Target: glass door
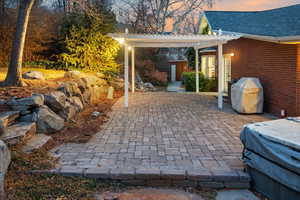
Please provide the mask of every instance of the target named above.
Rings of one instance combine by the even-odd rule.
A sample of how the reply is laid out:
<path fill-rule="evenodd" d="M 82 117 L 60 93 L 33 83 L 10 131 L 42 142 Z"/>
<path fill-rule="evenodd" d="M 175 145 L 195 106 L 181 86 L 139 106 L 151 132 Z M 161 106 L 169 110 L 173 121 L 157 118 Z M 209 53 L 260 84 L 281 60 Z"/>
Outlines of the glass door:
<path fill-rule="evenodd" d="M 212 55 L 206 55 L 201 57 L 201 71 L 207 79 L 208 78 L 215 78 L 216 59 L 216 56 Z"/>
<path fill-rule="evenodd" d="M 227 93 L 228 93 L 228 82 L 231 81 L 231 55 L 224 55 L 224 60 L 223 58 L 224 66 L 224 92 Z"/>

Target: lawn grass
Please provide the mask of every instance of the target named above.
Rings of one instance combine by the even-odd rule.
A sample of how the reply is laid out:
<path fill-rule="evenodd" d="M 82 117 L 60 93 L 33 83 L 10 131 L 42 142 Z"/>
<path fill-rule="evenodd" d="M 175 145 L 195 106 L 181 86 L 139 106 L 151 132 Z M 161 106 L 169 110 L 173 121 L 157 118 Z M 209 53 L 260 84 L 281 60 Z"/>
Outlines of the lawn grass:
<path fill-rule="evenodd" d="M 65 71 L 61 70 L 56 70 L 46 69 L 30 67 L 26 67 L 22 69 L 23 73 L 30 71 L 38 71 L 43 73 L 46 80 L 49 80 L 64 77 L 64 75 Z M 7 71 L 7 68 L 0 68 L 0 81 L 3 81 L 5 79 Z"/>

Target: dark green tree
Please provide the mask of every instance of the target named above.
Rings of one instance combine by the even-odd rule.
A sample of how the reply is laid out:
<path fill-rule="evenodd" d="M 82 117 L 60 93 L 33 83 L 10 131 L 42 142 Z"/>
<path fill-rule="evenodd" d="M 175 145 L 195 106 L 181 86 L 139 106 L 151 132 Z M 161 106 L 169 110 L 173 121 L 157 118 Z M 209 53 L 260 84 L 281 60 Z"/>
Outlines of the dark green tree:
<path fill-rule="evenodd" d="M 193 48 L 188 48 L 187 53 L 186 51 L 186 56 L 188 61 L 188 65 L 191 69 L 195 69 L 195 54 L 196 56 L 195 51 L 195 49 Z"/>
<path fill-rule="evenodd" d="M 116 23 L 115 15 L 108 9 L 100 4 L 95 4 L 90 7 L 90 9 L 84 10 L 78 9 L 74 9 L 73 12 L 67 14 L 64 19 L 63 23 L 61 27 L 60 46 L 61 51 L 58 56 L 57 56 L 63 67 L 69 69 L 78 69 L 88 71 L 95 71 L 102 72 L 108 75 L 115 75 L 118 71 L 118 65 L 115 61 L 119 48 L 118 42 L 105 35 L 110 32 L 114 32 Z"/>

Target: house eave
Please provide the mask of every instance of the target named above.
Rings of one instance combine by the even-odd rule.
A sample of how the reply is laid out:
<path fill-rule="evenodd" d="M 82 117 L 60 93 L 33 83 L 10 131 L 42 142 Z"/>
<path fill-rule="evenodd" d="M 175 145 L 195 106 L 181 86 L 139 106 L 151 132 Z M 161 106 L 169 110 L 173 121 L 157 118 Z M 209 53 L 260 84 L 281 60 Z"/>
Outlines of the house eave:
<path fill-rule="evenodd" d="M 247 38 L 260 40 L 265 41 L 278 43 L 283 44 L 291 44 L 300 43 L 300 35 L 296 36 L 289 36 L 279 37 L 267 36 L 255 35 L 247 34 L 243 34 L 242 38 L 243 37 L 245 37 Z"/>
<path fill-rule="evenodd" d="M 226 33 L 234 34 L 239 35 L 242 37 L 252 39 L 269 42 L 284 44 L 300 44 L 300 35 L 290 36 L 277 37 L 271 36 L 266 36 L 243 33 L 233 32 L 223 31 Z M 217 32 L 217 30 L 214 30 L 214 32 Z"/>

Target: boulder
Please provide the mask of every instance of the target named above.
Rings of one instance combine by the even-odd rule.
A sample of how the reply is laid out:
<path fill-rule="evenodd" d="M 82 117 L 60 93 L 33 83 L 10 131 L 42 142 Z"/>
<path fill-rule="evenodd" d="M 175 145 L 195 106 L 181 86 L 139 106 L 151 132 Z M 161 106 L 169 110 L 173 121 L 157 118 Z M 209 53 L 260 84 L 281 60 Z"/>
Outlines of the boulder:
<path fill-rule="evenodd" d="M 25 153 L 29 153 L 33 152 L 33 151 L 41 148 L 51 140 L 53 138 L 50 136 L 48 136 L 44 134 L 38 134 L 34 136 L 28 141 L 26 143 L 22 148 L 22 151 Z"/>
<path fill-rule="evenodd" d="M 83 96 L 79 97 L 75 96 L 67 97 L 66 96 L 63 92 L 59 91 L 55 91 L 45 96 L 45 102 L 48 107 L 53 111 L 56 113 L 66 121 L 73 117 L 76 113 L 82 111 L 84 107 L 83 102 L 83 100 L 80 100 L 85 98 Z"/>
<path fill-rule="evenodd" d="M 75 107 L 77 112 L 78 112 L 82 111 L 84 107 L 82 102 L 80 98 L 78 97 L 72 97 L 67 100 L 72 104 L 70 105 L 73 105 Z"/>
<path fill-rule="evenodd" d="M 0 141 L 0 199 L 5 199 L 4 188 L 4 178 L 7 171 L 9 165 L 11 161 L 11 156 L 10 152 L 5 143 L 1 140 Z"/>
<path fill-rule="evenodd" d="M 4 189 L 5 179 L 5 175 L 1 173 L 0 174 L 0 198 L 1 200 L 4 199 L 2 200 L 6 199 L 5 190 Z M 1 163 L 1 159 L 0 161 Z"/>
<path fill-rule="evenodd" d="M 112 81 L 111 82 L 111 86 L 115 88 L 116 90 L 120 90 L 124 88 L 124 80 L 119 78 L 117 78 Z"/>
<path fill-rule="evenodd" d="M 114 100 L 114 89 L 111 85 L 108 89 L 107 98 L 108 99 L 112 100 L 113 98 Z"/>
<path fill-rule="evenodd" d="M 136 89 L 143 91 L 145 89 L 143 80 L 142 79 L 141 77 L 137 72 L 136 77 L 136 82 L 135 80 Z"/>
<path fill-rule="evenodd" d="M 10 151 L 9 150 L 5 143 L 1 140 L 0 141 L 0 172 L 1 174 L 5 174 L 10 163 L 11 159 Z"/>
<path fill-rule="evenodd" d="M 37 132 L 40 133 L 54 133 L 54 132 L 62 130 L 64 127 L 64 119 L 59 116 L 46 106 L 44 105 L 37 109 Z"/>
<path fill-rule="evenodd" d="M 10 111 L 8 112 L 4 112 L 0 114 L 0 136 L 5 133 L 5 131 L 8 125 L 11 125 L 19 116 L 20 112 L 18 111 Z"/>
<path fill-rule="evenodd" d="M 97 85 L 100 86 L 104 87 L 107 86 L 108 86 L 108 84 L 106 80 L 104 79 L 99 78 L 98 82 L 97 80 Z"/>
<path fill-rule="evenodd" d="M 45 103 L 49 108 L 55 112 L 59 112 L 65 108 L 66 106 L 67 97 L 66 96 L 63 92 L 59 91 L 54 91 L 46 95 L 45 96 Z"/>
<path fill-rule="evenodd" d="M 13 105 L 9 107 L 14 111 L 16 111 L 23 112 L 23 113 L 28 111 L 33 107 L 29 106 L 25 106 L 17 105 Z"/>
<path fill-rule="evenodd" d="M 34 94 L 30 97 L 16 99 L 14 98 L 6 103 L 12 107 L 17 108 L 19 107 L 20 110 L 23 110 L 27 107 L 36 107 L 40 106 L 44 104 L 44 96 L 41 94 Z M 24 109 L 22 109 L 23 107 Z"/>
<path fill-rule="evenodd" d="M 102 88 L 98 86 L 93 86 L 95 87 L 91 87 L 91 104 L 95 104 L 98 103 L 101 97 L 101 95 L 103 92 L 103 88 Z"/>
<path fill-rule="evenodd" d="M 6 103 L 6 100 L 0 99 L 0 105 L 6 105 L 7 101 Z"/>
<path fill-rule="evenodd" d="M 37 114 L 35 113 L 30 113 L 32 114 L 25 115 L 21 117 L 20 117 L 18 121 L 23 122 L 36 122 L 37 120 Z"/>
<path fill-rule="evenodd" d="M 103 73 L 98 72 L 95 74 L 98 78 L 102 79 L 105 79 L 106 77 Z"/>
<path fill-rule="evenodd" d="M 86 89 L 82 95 L 83 100 L 84 104 L 89 104 L 87 105 L 91 104 L 91 89 L 90 87 L 87 91 Z"/>
<path fill-rule="evenodd" d="M 75 106 L 68 102 L 66 102 L 66 105 L 64 109 L 59 112 L 58 111 L 58 115 L 64 119 L 66 121 L 67 121 L 74 117 L 77 111 Z"/>
<path fill-rule="evenodd" d="M 81 92 L 79 88 L 78 89 L 78 84 L 75 82 L 67 82 L 63 83 L 63 84 L 59 86 L 58 90 L 64 93 L 67 97 L 76 96 L 81 96 Z"/>
<path fill-rule="evenodd" d="M 78 87 L 82 94 L 87 90 L 90 88 L 86 85 L 86 83 L 81 79 L 77 79 L 75 80 L 78 86 Z"/>
<path fill-rule="evenodd" d="M 149 82 L 145 82 L 147 83 L 144 83 L 144 88 L 145 86 L 146 90 L 151 91 L 156 91 L 156 89 L 153 85 L 153 84 Z"/>
<path fill-rule="evenodd" d="M 5 134 L 1 136 L 1 140 L 2 140 L 7 143 L 6 144 L 10 145 L 14 145 L 25 142 L 31 138 L 36 134 L 36 124 L 31 122 L 20 122 L 8 127 Z"/>
<path fill-rule="evenodd" d="M 78 71 L 67 71 L 69 72 L 65 72 L 64 77 L 66 78 L 79 79 L 81 77 L 81 73 Z"/>
<path fill-rule="evenodd" d="M 45 80 L 43 73 L 38 71 L 29 71 L 25 73 L 21 76 L 25 79 L 32 79 L 41 80 Z"/>
<path fill-rule="evenodd" d="M 97 77 L 92 75 L 91 75 L 81 78 L 83 80 L 87 87 L 100 86 L 106 86 L 108 85 L 106 80 Z"/>

